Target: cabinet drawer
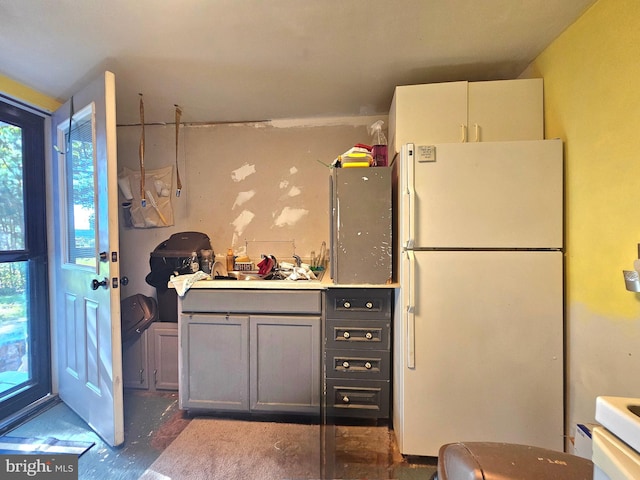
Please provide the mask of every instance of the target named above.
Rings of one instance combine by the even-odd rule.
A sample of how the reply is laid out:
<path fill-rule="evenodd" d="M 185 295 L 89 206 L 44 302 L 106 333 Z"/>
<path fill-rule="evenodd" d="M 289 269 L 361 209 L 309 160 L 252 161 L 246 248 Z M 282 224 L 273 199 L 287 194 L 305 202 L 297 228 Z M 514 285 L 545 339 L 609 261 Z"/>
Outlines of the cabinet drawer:
<path fill-rule="evenodd" d="M 326 318 L 369 319 L 389 319 L 391 316 L 391 289 L 334 289 L 328 291 L 327 296 Z"/>
<path fill-rule="evenodd" d="M 327 377 L 332 378 L 362 379 L 383 380 L 389 380 L 390 368 L 390 352 L 371 350 L 360 352 L 349 350 L 327 350 Z"/>
<path fill-rule="evenodd" d="M 327 380 L 327 412 L 329 416 L 350 417 L 388 418 L 389 414 L 390 383 L 385 381 L 343 380 Z"/>
<path fill-rule="evenodd" d="M 390 324 L 387 322 L 371 322 L 365 323 L 360 321 L 344 320 L 327 320 L 326 340 L 327 348 L 342 349 L 369 349 L 386 350 L 390 348 Z"/>
<path fill-rule="evenodd" d="M 207 312 L 230 313 L 299 313 L 320 314 L 322 310 L 322 293 L 318 291 L 251 290 L 250 292 L 242 290 L 206 290 L 190 289 L 182 300 L 182 312 Z"/>

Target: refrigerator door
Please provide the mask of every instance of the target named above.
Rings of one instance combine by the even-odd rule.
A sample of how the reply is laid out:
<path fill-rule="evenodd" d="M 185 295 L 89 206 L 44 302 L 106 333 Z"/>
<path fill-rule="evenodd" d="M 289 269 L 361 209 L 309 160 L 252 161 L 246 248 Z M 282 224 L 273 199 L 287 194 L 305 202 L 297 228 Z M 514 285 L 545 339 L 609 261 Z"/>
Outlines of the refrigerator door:
<path fill-rule="evenodd" d="M 403 204 L 408 214 L 407 225 L 402 232 L 402 245 L 411 248 L 561 248 L 563 244 L 563 171 L 562 141 L 558 140 L 441 144 L 431 146 L 432 157 L 428 157 L 423 146 L 408 144 L 402 149 L 403 175 Z"/>
<path fill-rule="evenodd" d="M 393 328 L 397 339 L 394 362 L 401 371 L 396 374 L 397 387 L 394 424 L 401 454 L 436 456 L 441 445 L 459 441 L 491 441 L 517 443 L 563 451 L 563 254 L 557 251 L 408 251 L 402 254 L 402 306 Z"/>

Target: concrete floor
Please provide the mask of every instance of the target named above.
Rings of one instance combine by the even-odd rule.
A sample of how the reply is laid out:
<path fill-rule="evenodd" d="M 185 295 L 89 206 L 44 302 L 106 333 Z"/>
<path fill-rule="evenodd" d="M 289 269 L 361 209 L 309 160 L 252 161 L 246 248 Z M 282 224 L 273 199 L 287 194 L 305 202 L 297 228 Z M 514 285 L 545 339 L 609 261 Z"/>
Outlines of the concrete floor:
<path fill-rule="evenodd" d="M 119 448 L 110 448 L 72 411 L 64 403 L 58 403 L 7 434 L 11 436 L 34 437 L 52 436 L 63 440 L 78 440 L 95 442 L 94 446 L 81 456 L 78 463 L 79 479 L 104 480 L 136 480 L 189 423 L 190 417 L 184 412 L 179 410 L 177 393 L 164 393 L 136 391 L 126 391 L 124 399 L 125 413 L 125 444 Z M 325 425 L 323 435 L 325 463 L 324 479 L 369 479 L 430 480 L 436 469 L 435 459 L 405 459 L 398 453 L 392 434 L 386 425 L 360 423 L 356 425 Z M 380 435 L 386 436 L 390 439 L 386 448 L 380 449 Z"/>

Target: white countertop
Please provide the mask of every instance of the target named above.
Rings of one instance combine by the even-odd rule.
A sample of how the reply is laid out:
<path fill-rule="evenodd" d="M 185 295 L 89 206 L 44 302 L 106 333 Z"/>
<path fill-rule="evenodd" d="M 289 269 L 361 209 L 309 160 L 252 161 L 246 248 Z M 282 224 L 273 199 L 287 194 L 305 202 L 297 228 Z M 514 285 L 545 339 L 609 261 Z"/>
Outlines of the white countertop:
<path fill-rule="evenodd" d="M 379 285 L 381 284 L 342 284 L 338 285 L 333 283 L 330 275 L 325 274 L 321 280 L 251 280 L 201 280 L 194 283 L 190 288 L 193 289 L 245 289 L 286 290 L 325 290 L 329 288 L 395 288 L 400 287 L 398 283 Z"/>

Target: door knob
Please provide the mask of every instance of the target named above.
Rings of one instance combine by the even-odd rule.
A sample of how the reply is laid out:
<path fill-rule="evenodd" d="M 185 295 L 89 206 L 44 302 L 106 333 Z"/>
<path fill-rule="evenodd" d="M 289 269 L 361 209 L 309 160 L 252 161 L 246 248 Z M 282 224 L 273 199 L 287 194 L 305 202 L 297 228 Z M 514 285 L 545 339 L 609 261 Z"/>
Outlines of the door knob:
<path fill-rule="evenodd" d="M 93 279 L 91 285 L 92 290 L 96 290 L 101 286 L 105 288 L 105 289 L 108 288 L 108 280 L 109 279 L 105 278 L 101 281 L 96 280 L 98 279 Z"/>

